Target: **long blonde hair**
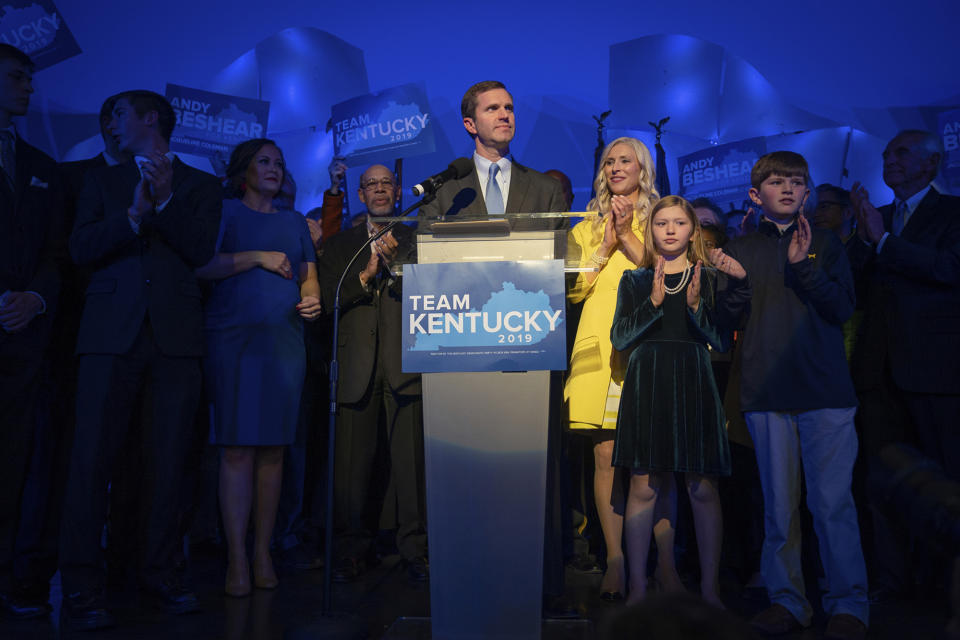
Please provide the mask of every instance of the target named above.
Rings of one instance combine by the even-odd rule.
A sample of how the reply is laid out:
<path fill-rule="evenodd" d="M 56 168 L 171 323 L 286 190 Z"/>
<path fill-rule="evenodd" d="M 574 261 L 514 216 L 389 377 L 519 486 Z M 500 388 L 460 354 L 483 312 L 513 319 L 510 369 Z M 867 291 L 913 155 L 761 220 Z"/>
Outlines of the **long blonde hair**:
<path fill-rule="evenodd" d="M 597 211 L 604 215 L 610 211 L 612 195 L 607 180 L 604 168 L 613 147 L 619 144 L 626 144 L 632 148 L 636 156 L 639 166 L 639 192 L 634 214 L 642 224 L 649 215 L 651 209 L 660 198 L 655 185 L 656 173 L 653 159 L 647 147 L 638 139 L 631 137 L 620 137 L 607 144 L 603 151 L 594 184 L 595 197 L 587 205 L 588 211 Z M 598 217 L 597 224 L 602 221 Z"/>
<path fill-rule="evenodd" d="M 659 211 L 671 207 L 678 207 L 682 209 L 692 224 L 694 230 L 687 247 L 687 259 L 694 265 L 698 260 L 702 261 L 704 266 L 712 266 L 703 240 L 702 227 L 690 202 L 680 196 L 668 195 L 658 201 L 651 211 L 648 222 L 644 231 L 644 256 L 642 262 L 639 266 L 649 268 L 653 267 L 659 255 L 654 242 L 652 229 L 655 216 Z"/>

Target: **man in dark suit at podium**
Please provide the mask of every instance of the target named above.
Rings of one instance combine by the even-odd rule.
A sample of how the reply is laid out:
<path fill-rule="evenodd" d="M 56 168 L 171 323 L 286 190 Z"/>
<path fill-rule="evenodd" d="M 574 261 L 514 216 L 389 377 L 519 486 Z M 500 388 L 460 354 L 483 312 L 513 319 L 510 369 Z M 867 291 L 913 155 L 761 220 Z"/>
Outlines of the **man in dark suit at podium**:
<path fill-rule="evenodd" d="M 925 455 L 939 463 L 951 479 L 960 481 L 960 292 L 960 198 L 940 193 L 931 183 L 937 175 L 943 154 L 938 137 L 926 131 L 906 130 L 894 137 L 883 152 L 883 179 L 896 195 L 893 203 L 876 209 L 859 183 L 854 184 L 850 197 L 858 213 L 860 237 L 874 248 L 865 268 L 868 278 L 864 317 L 853 360 L 853 373 L 861 403 L 860 416 L 868 467 L 886 443 L 903 442 L 917 445 Z M 905 541 L 877 540 L 881 573 L 873 579 L 872 600 L 882 600 L 906 588 L 908 575 Z M 877 527 L 878 538 L 882 538 L 885 527 Z"/>
<path fill-rule="evenodd" d="M 420 582 L 429 578 L 426 541 L 421 375 L 401 372 L 401 283 L 389 270 L 393 261 L 410 262 L 416 251 L 412 228 L 400 224 L 377 241 L 353 265 L 343 281 L 338 342 L 340 412 L 337 423 L 335 463 L 335 512 L 338 520 L 334 579 L 341 582 L 353 580 L 367 569 L 373 553 L 373 531 L 366 518 L 381 416 L 386 426 L 390 461 L 390 484 L 394 491 L 387 496 L 396 500 L 397 528 L 396 543 L 411 578 Z M 400 193 L 392 171 L 383 165 L 372 165 L 360 177 L 359 199 L 367 206 L 368 221 L 340 232 L 324 243 L 318 266 L 325 311 L 332 312 L 337 285 L 350 259 L 380 227 L 368 218 L 391 216 Z"/>
<path fill-rule="evenodd" d="M 512 159 L 509 146 L 515 135 L 514 101 L 504 84 L 498 81 L 482 81 L 470 87 L 460 101 L 464 128 L 474 141 L 475 149 L 472 159 L 476 169 L 464 178 L 451 180 L 441 186 L 433 201 L 420 208 L 420 222 L 441 216 L 483 216 L 492 217 L 509 213 L 565 212 L 568 207 L 561 183 L 555 179 L 520 164 Z M 544 614 L 567 617 L 570 608 L 563 601 L 563 544 L 560 538 L 560 530 L 569 526 L 562 485 L 564 475 L 561 452 L 559 411 L 562 404 L 560 373 L 551 376 L 551 409 L 548 439 L 547 503 L 544 572 Z M 511 228 L 516 231 L 566 228 L 565 219 L 531 220 L 514 220 Z"/>
<path fill-rule="evenodd" d="M 475 143 L 473 159 L 476 170 L 464 178 L 448 181 L 437 191 L 435 200 L 421 207 L 419 214 L 422 218 L 436 218 L 440 216 L 491 216 L 514 213 L 562 212 L 568 209 L 561 186 L 556 180 L 516 162 L 511 157 L 509 147 L 515 133 L 514 100 L 502 83 L 497 81 L 485 81 L 476 84 L 468 89 L 461 102 L 461 111 L 464 127 Z M 563 226 L 558 220 L 552 220 L 542 228 L 559 228 Z"/>
<path fill-rule="evenodd" d="M 134 162 L 96 169 L 87 173 L 70 242 L 70 253 L 77 264 L 92 269 L 77 341 L 78 364 L 77 423 L 61 532 L 61 570 L 64 598 L 63 615 L 70 627 L 88 629 L 108 626 L 114 622 L 104 603 L 100 534 L 107 514 L 107 487 L 141 393 L 150 406 L 149 427 L 143 432 L 146 525 L 139 571 L 140 587 L 169 613 L 183 613 L 198 608 L 196 596 L 180 584 L 174 565 L 177 544 L 180 485 L 201 388 L 200 359 L 203 353 L 201 295 L 194 269 L 207 263 L 214 254 L 221 209 L 221 187 L 216 177 L 187 166 L 169 152 L 169 141 L 175 122 L 174 110 L 162 95 L 147 91 L 128 91 L 117 95 L 108 129 L 121 150 L 135 156 Z"/>

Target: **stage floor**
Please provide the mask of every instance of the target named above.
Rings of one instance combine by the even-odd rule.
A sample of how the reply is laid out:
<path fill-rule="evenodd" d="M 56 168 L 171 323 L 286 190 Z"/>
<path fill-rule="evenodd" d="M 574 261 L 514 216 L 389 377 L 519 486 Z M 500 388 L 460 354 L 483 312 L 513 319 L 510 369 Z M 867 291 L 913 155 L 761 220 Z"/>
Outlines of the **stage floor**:
<path fill-rule="evenodd" d="M 56 609 L 47 619 L 20 622 L 0 620 L 0 638 L 7 640 L 37 640 L 47 638 L 95 638 L 151 640 L 169 639 L 282 640 L 360 638 L 391 638 L 397 640 L 429 640 L 429 584 L 411 582 L 397 556 L 389 556 L 355 583 L 333 585 L 333 608 L 345 615 L 333 621 L 320 619 L 323 570 L 298 571 L 278 566 L 282 583 L 275 591 L 255 590 L 250 598 L 228 598 L 222 595 L 224 558 L 217 552 L 194 553 L 192 581 L 203 606 L 202 612 L 181 616 L 168 616 L 141 605 L 134 585 L 115 590 L 109 599 L 118 622 L 117 627 L 97 632 L 61 632 L 59 621 L 59 586 L 56 578 L 52 598 Z M 869 638 L 900 640 L 907 638 L 941 638 L 948 617 L 944 603 L 913 600 L 873 607 Z M 543 628 L 543 640 L 591 640 L 600 620 L 621 605 L 604 603 L 597 596 L 601 575 L 567 569 L 567 599 L 580 611 L 581 621 L 547 621 Z M 730 610 L 745 618 L 766 606 L 764 601 L 745 597 L 737 585 L 724 580 L 724 598 Z M 822 636 L 823 618 L 819 615 L 811 629 L 781 638 L 788 640 L 813 640 Z"/>

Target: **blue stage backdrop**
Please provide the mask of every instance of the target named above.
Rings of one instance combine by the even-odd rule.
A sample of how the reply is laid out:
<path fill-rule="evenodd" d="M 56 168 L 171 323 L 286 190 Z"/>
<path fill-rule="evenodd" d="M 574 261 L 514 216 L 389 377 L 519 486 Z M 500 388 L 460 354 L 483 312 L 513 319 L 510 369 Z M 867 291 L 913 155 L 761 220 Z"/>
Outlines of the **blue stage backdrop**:
<path fill-rule="evenodd" d="M 413 372 L 564 370 L 566 366 L 564 279 L 562 259 L 549 261 L 456 263 L 405 265 L 403 282 L 403 371 Z"/>

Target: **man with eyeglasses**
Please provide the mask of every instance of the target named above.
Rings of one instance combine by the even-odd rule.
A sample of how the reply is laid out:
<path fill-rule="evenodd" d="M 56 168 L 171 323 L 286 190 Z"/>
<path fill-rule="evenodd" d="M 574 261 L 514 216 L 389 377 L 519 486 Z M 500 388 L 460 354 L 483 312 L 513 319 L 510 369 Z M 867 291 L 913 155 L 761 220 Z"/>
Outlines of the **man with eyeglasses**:
<path fill-rule="evenodd" d="M 817 201 L 812 220 L 813 226 L 834 231 L 841 241 L 846 245 L 852 236 L 855 230 L 853 210 L 850 205 L 850 194 L 846 189 L 825 183 L 816 187 Z"/>
<path fill-rule="evenodd" d="M 421 383 L 420 375 L 401 372 L 401 284 L 391 271 L 393 264 L 411 261 L 416 252 L 412 228 L 400 224 L 372 244 L 365 258 L 358 259 L 344 278 L 340 302 L 338 416 L 335 467 L 336 558 L 332 578 L 343 583 L 361 576 L 373 560 L 374 529 L 366 515 L 381 415 L 386 426 L 385 442 L 389 443 L 391 491 L 387 499 L 394 499 L 398 527 L 396 542 L 410 578 L 419 582 L 429 579 L 426 543 Z M 333 311 L 336 287 L 351 257 L 382 227 L 373 219 L 393 215 L 400 191 L 392 171 L 383 165 L 372 165 L 361 176 L 358 197 L 367 208 L 366 223 L 341 231 L 326 242 L 318 264 L 325 310 Z"/>

